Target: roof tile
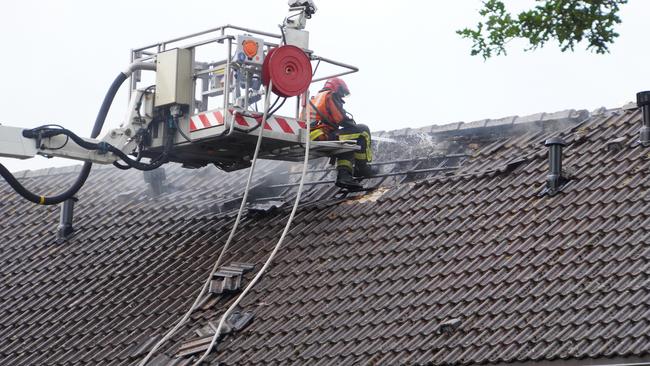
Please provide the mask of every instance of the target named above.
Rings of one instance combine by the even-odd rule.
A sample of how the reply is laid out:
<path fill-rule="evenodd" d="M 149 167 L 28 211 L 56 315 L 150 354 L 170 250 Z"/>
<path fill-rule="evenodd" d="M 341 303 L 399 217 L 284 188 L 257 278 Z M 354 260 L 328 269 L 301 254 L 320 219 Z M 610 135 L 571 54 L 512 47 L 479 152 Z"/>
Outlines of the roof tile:
<path fill-rule="evenodd" d="M 648 174 L 650 163 L 646 151 L 633 143 L 640 123 L 639 111 L 604 111 L 578 125 L 586 114 L 576 110 L 394 131 L 388 136 L 408 139 L 408 134 L 454 134 L 469 128 L 498 127 L 515 132 L 517 124 L 535 122 L 543 128 L 492 140 L 450 176 L 427 176 L 389 189 L 375 200 L 334 200 L 332 187 L 310 187 L 278 259 L 241 305 L 256 317 L 245 331 L 225 337 L 210 359 L 230 364 L 306 363 L 310 364 L 405 363 L 459 364 L 609 357 L 647 356 L 650 345 L 648 314 L 650 295 L 646 273 L 650 254 Z M 63 245 L 53 244 L 57 209 L 34 207 L 19 200 L 2 181 L 0 190 L 7 198 L 0 206 L 0 252 L 2 256 L 0 299 L 0 364 L 94 364 L 105 365 L 133 363 L 142 355 L 134 350 L 158 339 L 188 309 L 226 239 L 234 216 L 222 204 L 238 199 L 244 172 L 190 171 L 170 167 L 166 172 L 168 182 L 179 190 L 153 198 L 140 193 L 147 189 L 140 173 L 94 170 L 76 208 L 75 235 Z M 266 216 L 244 218 L 226 260 L 262 264 L 277 239 L 288 215 L 285 209 Z M 565 166 L 573 171 L 570 183 L 555 197 L 538 196 L 547 178 L 546 148 L 541 144 L 549 133 L 563 135 L 570 142 L 565 151 Z M 165 348 L 169 355 L 209 319 L 214 321 L 234 298 L 226 297 L 192 316 L 192 320 Z M 24 182 L 33 187 L 46 180 L 54 188 L 64 188 L 75 172 L 57 169 L 23 174 Z M 461 325 L 454 332 L 438 334 L 440 323 L 452 318 L 461 318 Z M 569 129 L 562 132 L 543 132 L 555 122 L 570 120 Z M 607 142 L 624 137 L 619 152 L 608 151 Z M 273 162 L 260 163 L 260 177 L 273 173 Z M 126 201 L 116 202 L 116 192 L 133 191 Z M 331 173 L 311 173 L 314 180 L 331 179 Z M 296 192 L 293 187 L 282 193 L 289 197 Z M 427 167 L 446 163 L 430 160 Z M 245 283 L 255 274 L 245 274 Z"/>

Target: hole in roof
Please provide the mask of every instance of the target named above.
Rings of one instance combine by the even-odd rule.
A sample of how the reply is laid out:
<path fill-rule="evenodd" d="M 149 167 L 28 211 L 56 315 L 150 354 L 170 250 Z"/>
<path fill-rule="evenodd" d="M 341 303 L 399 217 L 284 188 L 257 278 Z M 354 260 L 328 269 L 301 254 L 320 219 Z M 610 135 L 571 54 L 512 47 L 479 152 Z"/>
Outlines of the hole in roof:
<path fill-rule="evenodd" d="M 350 205 L 358 203 L 364 203 L 375 202 L 387 192 L 389 191 L 389 187 L 380 187 L 366 194 L 355 197 L 345 201 L 346 204 Z"/>

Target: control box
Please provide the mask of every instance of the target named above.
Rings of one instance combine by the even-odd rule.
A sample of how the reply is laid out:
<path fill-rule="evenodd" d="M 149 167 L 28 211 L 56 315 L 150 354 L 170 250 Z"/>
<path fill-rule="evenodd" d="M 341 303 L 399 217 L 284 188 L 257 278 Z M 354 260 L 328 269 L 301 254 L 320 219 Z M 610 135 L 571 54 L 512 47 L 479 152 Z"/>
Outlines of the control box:
<path fill-rule="evenodd" d="M 192 55 L 190 49 L 174 49 L 162 52 L 157 55 L 156 66 L 156 83 L 155 106 L 158 107 L 174 104 L 190 105 L 191 101 L 193 84 L 192 75 Z"/>

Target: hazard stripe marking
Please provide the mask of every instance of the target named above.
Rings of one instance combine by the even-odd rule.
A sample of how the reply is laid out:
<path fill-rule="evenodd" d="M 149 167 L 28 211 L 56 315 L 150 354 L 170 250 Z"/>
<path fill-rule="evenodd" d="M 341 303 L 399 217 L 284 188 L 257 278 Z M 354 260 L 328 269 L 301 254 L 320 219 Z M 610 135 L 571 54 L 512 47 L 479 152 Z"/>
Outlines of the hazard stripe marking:
<path fill-rule="evenodd" d="M 249 127 L 250 126 L 244 117 L 238 114 L 236 116 L 236 122 L 240 125 L 245 127 Z"/>
<path fill-rule="evenodd" d="M 275 120 L 283 131 L 284 132 L 290 134 L 294 134 L 294 132 L 292 128 L 289 125 L 286 120 L 282 119 L 283 118 L 276 117 Z"/>
<path fill-rule="evenodd" d="M 199 118 L 205 128 L 210 127 L 211 127 L 209 120 L 205 114 L 201 114 L 200 113 Z"/>
<path fill-rule="evenodd" d="M 218 112 L 214 112 L 213 114 L 217 121 L 219 125 L 220 125 L 224 124 L 224 120 L 222 115 L 221 112 L 217 111 Z"/>
<path fill-rule="evenodd" d="M 190 122 L 189 127 L 190 131 L 194 131 L 198 129 L 197 128 L 194 122 L 193 118 L 190 118 Z"/>
<path fill-rule="evenodd" d="M 308 129 L 308 124 L 304 121 L 299 121 L 293 118 L 277 117 L 273 116 L 268 119 L 264 125 L 264 130 L 274 132 L 294 135 L 298 134 L 300 129 Z M 224 125 L 225 123 L 224 113 L 220 110 L 216 110 L 195 115 L 189 117 L 189 130 L 192 132 L 207 128 Z M 262 115 L 249 116 L 235 113 L 234 118 L 235 123 L 240 126 L 246 128 L 260 124 L 262 119 Z"/>

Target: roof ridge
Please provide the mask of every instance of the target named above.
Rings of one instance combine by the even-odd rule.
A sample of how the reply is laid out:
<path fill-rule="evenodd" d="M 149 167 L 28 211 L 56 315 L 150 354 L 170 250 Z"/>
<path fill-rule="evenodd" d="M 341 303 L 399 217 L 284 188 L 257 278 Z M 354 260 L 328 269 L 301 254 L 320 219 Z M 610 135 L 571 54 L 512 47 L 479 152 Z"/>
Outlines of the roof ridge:
<path fill-rule="evenodd" d="M 541 144 L 535 150 L 524 155 L 515 155 L 502 159 L 502 164 L 494 165 L 486 169 L 480 169 L 480 166 L 475 166 L 471 164 L 462 168 L 451 175 L 438 175 L 426 178 L 416 182 L 418 188 L 423 185 L 430 186 L 434 184 L 457 180 L 478 179 L 509 172 L 520 165 L 536 159 L 546 159 L 547 149 Z M 553 131 L 547 131 L 546 135 L 548 138 L 556 136 L 565 138 L 569 146 L 582 138 L 575 133 L 579 128 L 584 128 L 585 124 L 594 123 L 599 127 L 608 121 L 608 118 L 637 109 L 636 103 L 629 103 L 620 108 L 607 109 L 604 107 L 599 108 L 589 113 L 588 117 L 578 122 Z M 511 136 L 505 139 L 486 146 L 476 152 L 472 157 L 478 159 L 490 156 L 494 153 L 494 145 L 503 146 L 510 141 L 523 138 L 522 143 L 530 144 L 539 134 L 546 131 L 540 130 L 535 135 Z"/>
<path fill-rule="evenodd" d="M 511 127 L 517 126 L 540 125 L 541 128 L 544 124 L 560 123 L 564 122 L 571 123 L 575 123 L 590 117 L 592 113 L 585 109 L 566 109 L 561 111 L 551 112 L 541 112 L 523 116 L 514 115 L 492 119 L 483 119 L 470 122 L 465 122 L 461 121 L 440 125 L 434 124 L 416 128 L 405 128 L 394 130 L 372 132 L 377 136 L 388 136 L 393 137 L 416 134 L 446 134 L 464 130 L 470 130 Z M 597 109 L 593 114 L 598 114 L 608 110 Z"/>

